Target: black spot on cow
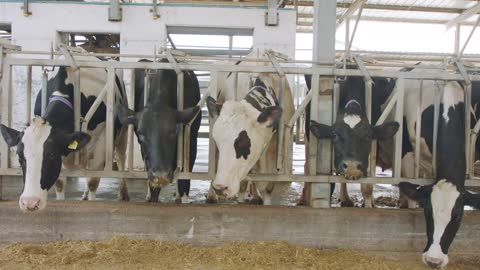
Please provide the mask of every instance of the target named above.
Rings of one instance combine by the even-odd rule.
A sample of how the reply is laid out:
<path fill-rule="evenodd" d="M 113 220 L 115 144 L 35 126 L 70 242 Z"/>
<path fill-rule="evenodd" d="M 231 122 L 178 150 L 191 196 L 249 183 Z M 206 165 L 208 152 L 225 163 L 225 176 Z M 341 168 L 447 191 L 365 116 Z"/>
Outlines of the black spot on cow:
<path fill-rule="evenodd" d="M 236 153 L 236 158 L 238 159 L 242 157 L 246 160 L 247 160 L 248 156 L 250 153 L 251 142 L 246 131 L 244 130 L 239 133 L 239 136 L 235 139 L 234 146 Z"/>

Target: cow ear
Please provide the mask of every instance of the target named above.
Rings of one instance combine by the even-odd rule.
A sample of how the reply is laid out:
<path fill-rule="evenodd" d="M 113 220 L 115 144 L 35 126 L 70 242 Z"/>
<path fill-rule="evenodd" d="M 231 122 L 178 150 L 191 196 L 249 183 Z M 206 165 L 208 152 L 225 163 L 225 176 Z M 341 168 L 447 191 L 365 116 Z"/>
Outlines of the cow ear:
<path fill-rule="evenodd" d="M 388 122 L 378 126 L 374 126 L 373 129 L 373 138 L 379 140 L 389 139 L 395 135 L 399 128 L 399 123 L 397 122 Z"/>
<path fill-rule="evenodd" d="M 257 118 L 258 123 L 265 123 L 268 128 L 272 127 L 276 128 L 277 127 L 281 117 L 283 109 L 279 106 L 270 106 L 265 108 L 264 108 L 260 114 Z"/>
<path fill-rule="evenodd" d="M 222 105 L 217 103 L 215 99 L 210 96 L 208 96 L 206 101 L 209 114 L 212 118 L 215 118 L 219 116 L 222 106 Z"/>
<path fill-rule="evenodd" d="M 181 123 L 185 124 L 192 120 L 197 114 L 200 110 L 200 108 L 199 106 L 195 106 L 195 107 L 188 108 L 184 110 L 180 111 L 177 111 L 176 115 L 177 121 L 177 123 Z"/>
<path fill-rule="evenodd" d="M 119 120 L 122 125 L 127 125 L 132 124 L 136 126 L 137 124 L 137 118 L 135 112 L 129 109 L 128 107 L 123 104 L 118 104 L 117 107 L 117 116 Z"/>
<path fill-rule="evenodd" d="M 409 198 L 418 202 L 423 205 L 425 201 L 429 196 L 432 190 L 432 186 L 430 185 L 423 186 L 409 183 L 410 182 L 400 182 L 399 185 L 400 192 L 404 194 Z"/>
<path fill-rule="evenodd" d="M 464 205 L 472 206 L 473 207 L 477 209 L 480 209 L 480 194 L 475 194 L 468 191 L 465 191 L 463 198 L 463 201 Z"/>
<path fill-rule="evenodd" d="M 314 136 L 320 139 L 331 138 L 332 136 L 332 127 L 328 125 L 317 123 L 316 121 L 312 120 L 310 122 L 310 130 Z"/>
<path fill-rule="evenodd" d="M 89 143 L 91 139 L 91 136 L 86 133 L 82 132 L 75 132 L 71 134 L 66 136 L 63 146 L 63 152 L 65 156 L 72 152 L 73 152 L 77 151 L 81 149 Z"/>
<path fill-rule="evenodd" d="M 5 125 L 1 124 L 0 127 L 0 131 L 5 141 L 9 147 L 12 147 L 17 145 L 21 140 L 23 136 L 23 132 L 18 131 L 14 129 L 6 127 Z"/>

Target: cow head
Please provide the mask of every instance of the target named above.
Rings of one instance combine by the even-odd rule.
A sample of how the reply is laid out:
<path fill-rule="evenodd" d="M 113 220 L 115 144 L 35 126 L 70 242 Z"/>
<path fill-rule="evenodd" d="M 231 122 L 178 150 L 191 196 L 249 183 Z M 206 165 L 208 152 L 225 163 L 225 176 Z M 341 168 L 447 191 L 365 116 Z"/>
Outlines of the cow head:
<path fill-rule="evenodd" d="M 17 146 L 17 153 L 23 173 L 24 188 L 19 200 L 19 206 L 24 211 L 34 211 L 44 209 L 47 203 L 47 195 L 48 191 L 58 179 L 62 165 L 62 156 L 66 156 L 70 153 L 81 149 L 89 142 L 91 138 L 88 134 L 81 132 L 76 132 L 67 134 L 62 131 L 52 127 L 48 122 L 39 116 L 33 119 L 28 127 L 22 132 L 0 125 L 0 130 L 3 137 L 9 147 Z"/>
<path fill-rule="evenodd" d="M 274 131 L 274 127 L 278 125 L 282 112 L 281 106 L 274 106 L 275 102 L 270 95 L 262 95 L 264 101 L 274 105 L 261 108 L 256 108 L 246 99 L 239 101 L 227 101 L 221 106 L 211 97 L 207 97 L 207 105 L 211 118 L 216 119 L 211 132 L 219 152 L 217 173 L 213 182 L 213 187 L 219 195 L 224 195 L 228 198 L 234 197 L 239 192 L 240 186 L 240 182 L 246 177 L 248 173 L 260 157 L 263 151 L 267 146 L 271 139 Z"/>
<path fill-rule="evenodd" d="M 356 180 L 367 175 L 368 161 L 372 139 L 381 140 L 393 137 L 399 127 L 398 122 L 388 122 L 378 126 L 372 126 L 369 122 L 359 103 L 353 100 L 348 102 L 343 110 L 340 111 L 333 126 L 318 123 L 312 120 L 310 127 L 311 132 L 318 138 L 331 138 L 333 142 L 335 154 L 334 158 L 335 166 L 337 173 L 345 176 L 345 179 Z"/>
<path fill-rule="evenodd" d="M 480 197 L 476 194 L 472 194 L 467 191 L 463 191 L 449 181 L 443 179 L 432 185 L 422 186 L 405 182 L 400 182 L 399 187 L 401 192 L 424 206 L 424 210 L 427 232 L 427 244 L 422 255 L 422 259 L 425 264 L 433 268 L 446 266 L 448 263 L 448 250 L 460 226 L 463 215 L 464 205 L 468 205 L 478 208 L 480 205 Z"/>
<path fill-rule="evenodd" d="M 117 109 L 120 121 L 124 124 L 133 124 L 136 132 L 148 173 L 149 185 L 152 191 L 154 189 L 159 191 L 161 187 L 172 182 L 176 165 L 176 151 L 178 131 L 178 124 L 185 124 L 194 118 L 201 108 L 197 106 L 180 111 L 166 107 L 155 108 L 151 106 L 147 106 L 140 112 L 135 113 L 124 105 L 118 105 Z M 159 196 L 151 196 L 153 198 Z"/>

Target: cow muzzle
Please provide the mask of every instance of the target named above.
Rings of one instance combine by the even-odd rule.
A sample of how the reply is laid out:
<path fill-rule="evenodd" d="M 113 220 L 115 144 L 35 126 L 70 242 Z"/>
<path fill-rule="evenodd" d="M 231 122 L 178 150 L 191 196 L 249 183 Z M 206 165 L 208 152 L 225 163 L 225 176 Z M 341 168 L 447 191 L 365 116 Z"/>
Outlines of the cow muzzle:
<path fill-rule="evenodd" d="M 169 173 L 167 173 L 153 172 L 152 176 L 150 177 L 149 182 L 150 187 L 155 188 L 160 188 L 173 182 L 173 174 Z"/>
<path fill-rule="evenodd" d="M 33 212 L 35 211 L 44 209 L 46 205 L 46 202 L 43 202 L 40 197 L 20 197 L 19 201 L 19 205 L 21 210 L 27 212 Z"/>
<path fill-rule="evenodd" d="M 341 161 L 339 171 L 341 175 L 343 175 L 346 179 L 351 180 L 357 180 L 364 176 L 363 169 L 364 169 L 361 163 L 357 161 L 349 160 L 347 160 L 342 162 Z"/>
<path fill-rule="evenodd" d="M 426 252 L 422 255 L 422 261 L 428 266 L 433 269 L 434 268 L 438 268 L 446 266 L 449 262 L 448 255 L 444 254 L 438 250 L 440 248 L 438 247 L 437 249 L 433 248 L 433 249 Z"/>
<path fill-rule="evenodd" d="M 220 184 L 213 184 L 212 186 L 215 192 L 218 196 L 224 196 L 228 198 L 234 197 L 231 195 L 231 191 L 227 186 Z"/>

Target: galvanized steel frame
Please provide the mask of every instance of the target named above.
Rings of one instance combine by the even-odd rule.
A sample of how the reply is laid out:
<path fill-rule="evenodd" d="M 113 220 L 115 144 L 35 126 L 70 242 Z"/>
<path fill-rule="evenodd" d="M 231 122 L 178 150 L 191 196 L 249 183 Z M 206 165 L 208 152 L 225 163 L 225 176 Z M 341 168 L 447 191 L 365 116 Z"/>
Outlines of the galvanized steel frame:
<path fill-rule="evenodd" d="M 375 125 L 382 124 L 396 103 L 396 120 L 402 122 L 400 117 L 403 116 L 404 79 L 431 80 L 466 80 L 464 74 L 452 74 L 441 69 L 436 73 L 422 73 L 383 71 L 362 67 L 362 70 L 354 70 L 338 69 L 331 65 L 316 65 L 310 68 L 286 66 L 282 66 L 283 61 L 267 66 L 237 65 L 232 64 L 204 62 L 199 63 L 198 60 L 190 62 L 185 61 L 176 63 L 178 70 L 206 70 L 212 72 L 212 83 L 198 104 L 202 106 L 207 95 L 216 97 L 217 91 L 215 86 L 218 72 L 233 72 L 237 74 L 241 72 L 257 72 L 295 74 L 311 74 L 315 78 L 321 78 L 325 76 L 362 76 L 367 78 L 367 88 L 371 89 L 371 77 L 379 77 L 398 78 L 397 88 L 388 102 L 386 109 Z M 403 179 L 400 174 L 401 158 L 401 132 L 395 136 L 395 157 L 394 176 L 390 178 L 369 177 L 354 181 L 331 175 L 312 175 L 314 168 L 302 175 L 292 174 L 292 162 L 291 155 L 293 140 L 291 135 L 292 127 L 306 107 L 308 101 L 312 100 L 315 91 L 311 91 L 304 100 L 287 124 L 281 127 L 285 140 L 283 144 L 278 145 L 285 159 L 279 158 L 277 164 L 280 171 L 275 174 L 260 174 L 248 175 L 252 180 L 265 181 L 291 181 L 321 183 L 370 183 L 397 184 L 401 181 L 407 180 L 419 184 L 425 184 L 432 183 L 433 179 Z M 107 135 L 107 160 L 105 169 L 100 171 L 86 170 L 63 170 L 61 175 L 66 176 L 139 178 L 146 179 L 146 171 L 133 171 L 133 143 L 128 149 L 128 171 L 112 171 L 113 147 L 113 132 L 114 102 L 115 94 L 113 84 L 116 69 L 173 69 L 172 63 L 156 62 L 124 62 L 76 61 L 79 68 L 92 67 L 105 68 L 108 72 L 108 82 L 105 89 L 107 96 Z M 63 60 L 13 58 L 4 56 L 3 61 L 2 100 L 2 124 L 11 125 L 12 96 L 11 75 L 13 66 L 27 66 L 27 76 L 31 76 L 31 66 L 47 67 L 54 66 L 70 66 L 70 62 Z M 174 178 L 189 179 L 210 180 L 214 178 L 216 167 L 216 148 L 210 133 L 209 148 L 208 173 L 189 172 L 188 166 L 180 166 L 188 163 L 188 144 L 179 154 L 179 167 Z M 3 140 L 0 140 L 1 165 L 0 170 L 0 175 L 21 176 L 21 169 L 11 168 L 9 162 L 9 149 Z M 480 186 L 480 178 L 473 177 L 473 167 L 469 165 L 467 174 L 471 174 L 466 182 L 466 186 Z M 467 135 L 473 143 L 480 128 L 480 121 Z M 31 78 L 27 78 L 27 103 L 30 108 Z M 474 149 L 467 149 L 468 163 L 472 165 Z M 415 156 L 415 175 L 418 176 L 419 155 L 418 150 Z M 441 99 L 437 98 L 435 104 L 435 119 L 438 119 L 438 104 Z M 183 72 L 179 72 L 179 90 L 183 90 L 182 80 Z M 134 95 L 130 92 L 129 108 L 133 109 Z M 480 80 L 480 75 L 468 75 L 469 80 Z M 129 141 L 133 141 L 133 129 L 129 127 Z M 132 70 L 131 81 L 134 90 L 135 74 Z M 370 103 L 370 93 L 367 97 L 367 104 Z M 307 159 L 316 159 L 316 156 L 311 156 Z M 212 120 L 209 127 L 213 126 Z M 434 148 L 434 156 L 437 154 Z M 359 57 L 356 61 L 361 62 Z"/>

